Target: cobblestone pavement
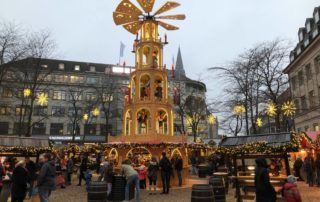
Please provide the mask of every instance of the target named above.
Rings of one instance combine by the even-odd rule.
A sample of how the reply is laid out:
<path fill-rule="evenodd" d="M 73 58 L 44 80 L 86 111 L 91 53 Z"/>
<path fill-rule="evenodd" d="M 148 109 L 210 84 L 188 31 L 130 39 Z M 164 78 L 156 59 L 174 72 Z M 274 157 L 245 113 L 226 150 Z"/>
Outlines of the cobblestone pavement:
<path fill-rule="evenodd" d="M 189 187 L 177 188 L 171 189 L 169 195 L 160 195 L 160 189 L 157 195 L 148 195 L 147 190 L 141 190 L 141 202 L 191 202 L 191 190 L 190 185 Z M 73 185 L 69 186 L 65 189 L 57 188 L 52 194 L 50 198 L 49 202 L 87 202 L 87 195 L 84 184 L 80 187 L 75 185 L 76 183 L 74 181 Z M 304 183 L 299 181 L 298 185 L 300 192 L 302 196 L 302 202 L 320 202 L 320 187 L 309 187 Z M 227 197 L 227 202 L 232 202 L 236 201 L 234 197 L 234 189 L 231 189 Z M 26 200 L 26 202 L 30 202 L 30 200 Z"/>

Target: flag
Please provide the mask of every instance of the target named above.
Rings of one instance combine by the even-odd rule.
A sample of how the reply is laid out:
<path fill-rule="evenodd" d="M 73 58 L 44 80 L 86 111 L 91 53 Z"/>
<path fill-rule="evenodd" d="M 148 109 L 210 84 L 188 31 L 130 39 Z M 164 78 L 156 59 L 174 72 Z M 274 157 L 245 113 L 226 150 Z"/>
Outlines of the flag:
<path fill-rule="evenodd" d="M 123 44 L 121 40 L 120 45 L 120 57 L 123 57 L 124 55 L 125 44 L 124 43 Z"/>

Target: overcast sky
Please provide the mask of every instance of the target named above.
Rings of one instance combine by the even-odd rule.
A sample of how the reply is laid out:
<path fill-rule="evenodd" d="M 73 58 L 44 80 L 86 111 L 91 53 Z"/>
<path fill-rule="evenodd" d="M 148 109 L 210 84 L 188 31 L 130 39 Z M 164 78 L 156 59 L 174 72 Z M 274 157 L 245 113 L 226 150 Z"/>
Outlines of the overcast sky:
<path fill-rule="evenodd" d="M 259 42 L 274 39 L 278 37 L 296 42 L 298 29 L 303 26 L 307 17 L 311 17 L 315 6 L 319 6 L 319 0 L 177 0 L 183 5 L 165 14 L 173 14 L 184 13 L 188 17 L 183 22 L 170 21 L 171 24 L 180 26 L 180 30 L 167 32 L 169 45 L 165 47 L 165 63 L 171 67 L 172 56 L 177 54 L 177 50 L 180 44 L 186 73 L 189 77 L 197 79 L 200 73 L 204 79 L 207 75 L 206 68 L 214 66 L 222 66 L 246 49 Z M 18 23 L 31 30 L 50 29 L 58 45 L 59 59 L 63 59 L 90 62 L 109 63 L 114 64 L 118 62 L 119 56 L 120 40 L 126 44 L 125 57 L 129 64 L 133 65 L 134 56 L 131 52 L 134 36 L 121 27 L 114 24 L 112 14 L 120 0 L 0 0 L 0 20 L 11 21 Z M 207 85 L 210 96 L 218 95 L 219 84 L 207 79 Z M 157 9 L 166 0 L 158 0 L 155 5 Z M 166 31 L 160 30 L 161 36 Z"/>

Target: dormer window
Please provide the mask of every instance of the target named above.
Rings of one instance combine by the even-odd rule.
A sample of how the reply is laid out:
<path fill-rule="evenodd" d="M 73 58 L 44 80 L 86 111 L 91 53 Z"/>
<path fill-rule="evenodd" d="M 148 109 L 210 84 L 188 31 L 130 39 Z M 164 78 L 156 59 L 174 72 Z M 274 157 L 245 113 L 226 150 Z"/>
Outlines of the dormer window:
<path fill-rule="evenodd" d="M 308 34 L 311 30 L 311 25 L 310 21 L 308 21 L 306 26 Z"/>
<path fill-rule="evenodd" d="M 96 71 L 95 66 L 90 66 L 90 72 L 95 72 Z"/>
<path fill-rule="evenodd" d="M 314 30 L 312 34 L 312 37 L 315 38 L 318 34 L 319 32 L 317 28 L 315 29 Z"/>
<path fill-rule="evenodd" d="M 309 44 L 309 39 L 307 37 L 304 42 L 304 47 L 307 47 Z"/>
<path fill-rule="evenodd" d="M 291 54 L 290 57 L 290 61 L 291 63 L 294 59 L 294 54 Z"/>
<path fill-rule="evenodd" d="M 64 64 L 62 63 L 61 62 L 58 66 L 59 71 L 60 70 L 64 70 Z"/>
<path fill-rule="evenodd" d="M 302 29 L 299 34 L 299 41 L 302 41 L 303 39 L 303 35 L 304 37 Z"/>
<path fill-rule="evenodd" d="M 80 65 L 75 65 L 74 68 L 75 71 L 80 71 Z"/>
<path fill-rule="evenodd" d="M 301 52 L 301 48 L 299 46 L 297 50 L 297 54 L 298 56 Z"/>
<path fill-rule="evenodd" d="M 314 19 L 315 17 L 315 22 L 318 23 L 320 19 L 319 11 L 317 10 L 315 13 Z"/>

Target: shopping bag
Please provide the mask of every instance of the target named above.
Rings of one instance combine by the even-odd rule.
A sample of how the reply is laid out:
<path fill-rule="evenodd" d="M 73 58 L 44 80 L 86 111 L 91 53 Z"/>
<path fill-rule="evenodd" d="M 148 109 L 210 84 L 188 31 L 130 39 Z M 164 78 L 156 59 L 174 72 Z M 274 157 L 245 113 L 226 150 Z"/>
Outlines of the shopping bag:
<path fill-rule="evenodd" d="M 59 185 L 64 185 L 65 181 L 64 176 L 60 175 L 58 176 L 57 176 L 56 180 L 56 184 Z"/>

